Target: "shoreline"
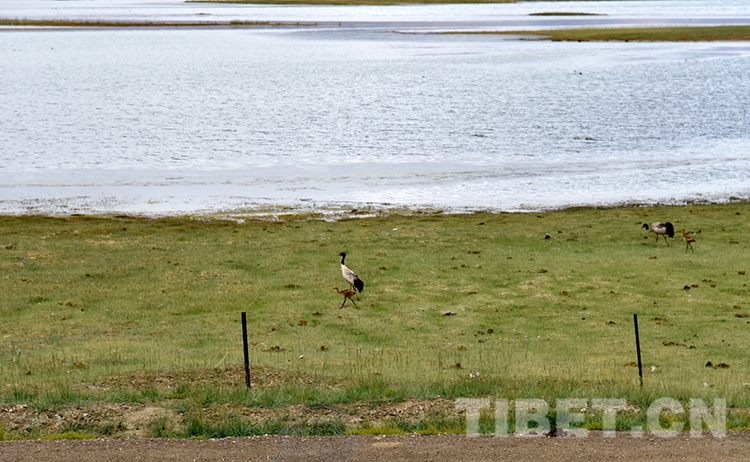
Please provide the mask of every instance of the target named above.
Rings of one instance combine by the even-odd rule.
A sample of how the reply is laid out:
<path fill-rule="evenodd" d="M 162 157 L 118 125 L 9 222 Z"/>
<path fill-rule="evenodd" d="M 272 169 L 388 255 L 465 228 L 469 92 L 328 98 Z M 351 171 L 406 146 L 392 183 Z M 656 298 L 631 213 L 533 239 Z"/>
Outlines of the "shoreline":
<path fill-rule="evenodd" d="M 606 204 L 570 204 L 561 206 L 509 209 L 486 207 L 456 206 L 441 206 L 434 204 L 413 204 L 409 205 L 345 203 L 313 204 L 308 208 L 286 204 L 271 204 L 249 208 L 232 208 L 213 210 L 179 211 L 179 210 L 154 213 L 116 210 L 83 212 L 79 211 L 70 211 L 57 213 L 28 211 L 16 213 L 0 212 L 0 217 L 5 218 L 39 217 L 46 218 L 66 218 L 75 217 L 113 219 L 144 219 L 148 220 L 171 219 L 185 219 L 202 221 L 225 220 L 242 223 L 248 220 L 290 221 L 311 220 L 335 221 L 353 219 L 415 217 L 484 214 L 494 215 L 548 213 L 583 210 L 622 210 L 643 208 L 701 206 L 719 206 L 750 203 L 750 197 L 733 197 L 722 200 L 637 201 L 624 201 Z"/>

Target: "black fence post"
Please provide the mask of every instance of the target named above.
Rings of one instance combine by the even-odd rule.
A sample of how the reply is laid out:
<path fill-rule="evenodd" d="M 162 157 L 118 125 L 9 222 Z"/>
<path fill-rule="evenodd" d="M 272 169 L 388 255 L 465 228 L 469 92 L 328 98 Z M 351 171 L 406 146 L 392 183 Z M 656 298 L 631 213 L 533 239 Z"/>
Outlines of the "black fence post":
<path fill-rule="evenodd" d="M 248 341 L 247 332 L 246 312 L 241 312 L 242 332 L 243 339 L 244 361 L 245 375 L 246 381 L 246 385 L 249 389 L 251 386 L 251 381 L 249 359 Z"/>
<path fill-rule="evenodd" d="M 637 314 L 634 314 L 634 322 L 635 334 L 637 354 L 638 366 L 638 370 L 641 388 L 643 385 L 643 379 L 642 366 L 641 353 L 639 335 L 638 321 Z"/>

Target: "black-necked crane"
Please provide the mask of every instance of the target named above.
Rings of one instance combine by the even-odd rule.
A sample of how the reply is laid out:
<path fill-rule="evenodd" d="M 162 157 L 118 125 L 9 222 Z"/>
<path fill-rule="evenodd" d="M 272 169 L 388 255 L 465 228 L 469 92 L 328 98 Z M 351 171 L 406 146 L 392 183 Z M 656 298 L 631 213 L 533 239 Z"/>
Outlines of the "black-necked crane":
<path fill-rule="evenodd" d="M 364 287 L 364 283 L 355 272 L 349 269 L 345 264 L 346 253 L 342 251 L 339 255 L 341 256 L 341 267 L 342 275 L 346 281 L 350 284 L 351 287 L 355 289 L 361 293 Z"/>
<path fill-rule="evenodd" d="M 686 243 L 686 248 L 685 252 L 687 252 L 688 246 L 694 254 L 694 250 L 691 243 L 695 243 L 695 238 L 686 233 L 684 228 L 681 228 L 680 231 L 684 240 Z"/>
<path fill-rule="evenodd" d="M 666 237 L 674 238 L 674 228 L 672 224 L 668 222 L 664 223 L 656 222 L 649 225 L 644 222 L 643 228 L 648 230 L 648 232 L 652 232 L 656 234 L 656 240 L 654 246 L 658 243 L 659 236 L 662 236 L 669 247 L 669 244 Z"/>
<path fill-rule="evenodd" d="M 340 309 L 343 308 L 347 300 L 351 300 L 357 309 L 358 307 L 353 298 L 356 294 L 355 290 L 349 289 L 340 289 L 337 287 L 332 288 L 337 291 L 340 294 L 344 296 L 344 301 L 340 307 Z"/>

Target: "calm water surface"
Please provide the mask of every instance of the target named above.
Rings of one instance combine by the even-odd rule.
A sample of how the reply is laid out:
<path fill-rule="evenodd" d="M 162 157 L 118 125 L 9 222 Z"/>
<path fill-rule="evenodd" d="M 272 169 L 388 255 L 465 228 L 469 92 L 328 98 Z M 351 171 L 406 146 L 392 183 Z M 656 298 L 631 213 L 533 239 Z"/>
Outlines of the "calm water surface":
<path fill-rule="evenodd" d="M 501 37 L 424 34 L 424 28 L 487 27 L 480 19 L 493 12 L 499 22 L 526 15 L 540 4 L 375 8 L 189 6 L 192 12 L 206 8 L 214 16 L 263 11 L 267 20 L 345 21 L 341 27 L 242 29 L 188 29 L 0 30 L 0 213 L 240 213 L 318 209 L 334 213 L 355 207 L 526 210 L 571 206 L 750 198 L 750 44 L 740 42 L 684 44 L 607 43 L 559 43 L 515 40 Z M 184 19 L 186 5 L 175 2 L 7 2 L 14 17 L 82 17 Z M 554 4 L 555 9 L 615 11 L 609 19 L 750 17 L 750 2 L 587 2 Z"/>

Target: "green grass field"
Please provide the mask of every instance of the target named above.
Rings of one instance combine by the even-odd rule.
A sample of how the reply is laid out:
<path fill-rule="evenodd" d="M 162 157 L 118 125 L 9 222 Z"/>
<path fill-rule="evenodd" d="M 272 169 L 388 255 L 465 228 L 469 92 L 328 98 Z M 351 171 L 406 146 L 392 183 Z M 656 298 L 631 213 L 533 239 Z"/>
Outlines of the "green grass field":
<path fill-rule="evenodd" d="M 332 222 L 315 219 L 245 220 L 108 218 L 100 217 L 0 217 L 0 403 L 31 406 L 37 412 L 100 403 L 149 403 L 184 417 L 197 408 L 286 409 L 290 406 L 377 405 L 407 401 L 489 396 L 504 398 L 624 398 L 640 407 L 659 397 L 727 399 L 733 427 L 746 427 L 750 385 L 750 305 L 746 271 L 750 269 L 750 204 L 734 203 L 725 205 L 571 210 L 524 214 L 419 215 L 348 219 Z M 656 243 L 641 225 L 665 220 L 696 234 L 695 252 L 686 251 L 682 237 Z M 332 288 L 348 286 L 341 276 L 338 252 L 347 251 L 347 263 L 366 283 L 356 309 Z M 256 384 L 250 391 L 244 387 L 240 312 L 247 312 L 251 362 Z M 639 314 L 645 385 L 638 385 L 632 314 Z M 107 434 L 98 423 L 90 432 Z"/>

